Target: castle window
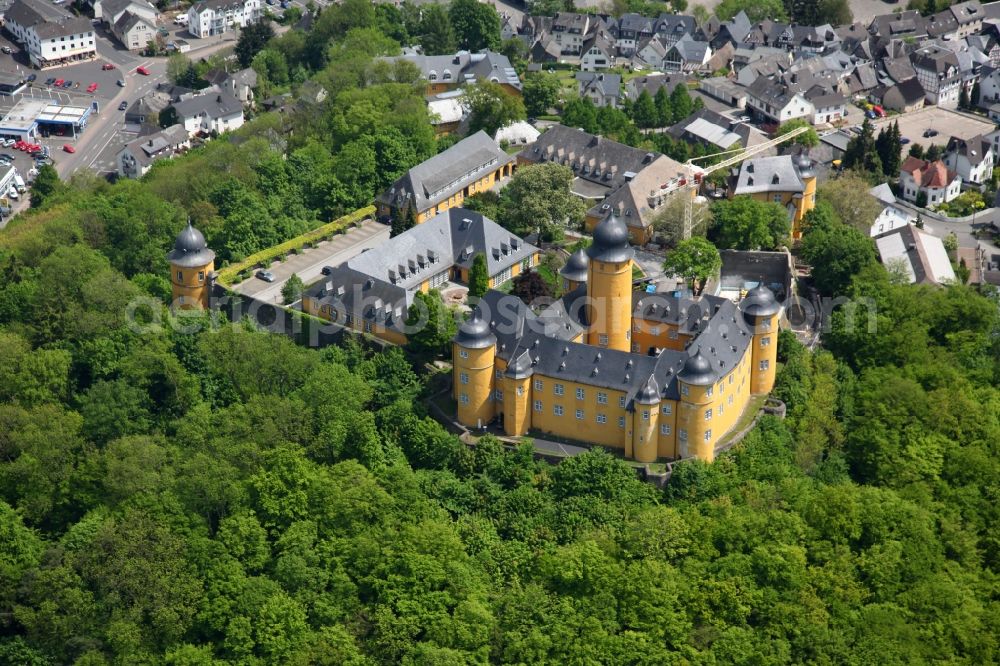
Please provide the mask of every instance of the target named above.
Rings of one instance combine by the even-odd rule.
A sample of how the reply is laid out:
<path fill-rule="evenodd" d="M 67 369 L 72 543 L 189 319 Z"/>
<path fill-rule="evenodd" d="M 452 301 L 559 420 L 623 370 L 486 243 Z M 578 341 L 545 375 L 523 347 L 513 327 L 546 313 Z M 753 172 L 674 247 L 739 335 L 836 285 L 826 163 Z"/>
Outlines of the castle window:
<path fill-rule="evenodd" d="M 624 428 L 625 426 L 625 417 L 623 416 L 619 416 L 618 419 L 618 424 L 619 428 Z"/>
<path fill-rule="evenodd" d="M 534 382 L 534 389 L 540 391 L 543 389 L 543 384 L 542 380 L 538 379 L 537 378 Z"/>
<path fill-rule="evenodd" d="M 597 400 L 598 404 L 608 404 L 608 397 L 607 393 L 601 392 L 597 392 Z"/>
<path fill-rule="evenodd" d="M 708 386 L 705 391 L 705 397 L 709 397 L 713 396 L 714 388 L 713 386 Z"/>
<path fill-rule="evenodd" d="M 504 395 L 502 390 L 495 390 L 494 395 L 494 400 L 497 401 L 503 401 L 503 395 Z"/>
<path fill-rule="evenodd" d="M 576 419 L 579 420 L 583 420 L 584 418 L 584 410 L 578 409 L 576 411 Z"/>
<path fill-rule="evenodd" d="M 502 373 L 500 369 L 496 369 L 495 372 L 495 378 L 500 379 L 502 378 Z"/>
<path fill-rule="evenodd" d="M 729 404 L 732 405 L 734 400 L 733 395 L 730 395 L 728 399 Z"/>
<path fill-rule="evenodd" d="M 687 430 L 683 428 L 682 428 L 678 430 L 678 434 L 677 436 L 680 441 L 685 442 L 686 442 L 688 438 L 687 435 Z"/>
<path fill-rule="evenodd" d="M 607 418 L 606 414 L 598 414 L 597 413 L 596 418 L 597 423 L 604 424 L 608 423 L 607 422 Z"/>
<path fill-rule="evenodd" d="M 469 404 L 469 398 L 467 394 L 463 392 L 460 396 L 460 402 L 463 404 Z"/>
<path fill-rule="evenodd" d="M 460 374 L 460 383 L 464 384 L 468 384 L 469 380 L 469 376 L 467 373 L 463 372 L 461 373 Z"/>
<path fill-rule="evenodd" d="M 560 383 L 555 383 L 553 391 L 555 395 L 560 396 L 564 395 L 564 385 Z"/>
<path fill-rule="evenodd" d="M 180 282 L 184 281 L 183 280 L 183 273 L 180 271 L 178 271 L 177 274 L 177 280 Z"/>
<path fill-rule="evenodd" d="M 729 377 L 728 382 L 729 380 L 729 384 L 732 384 L 734 379 L 732 373 Z M 742 366 L 742 362 L 741 360 L 741 364 Z"/>
<path fill-rule="evenodd" d="M 623 394 L 622 396 L 619 396 L 619 406 L 623 408 L 625 407 L 626 403 L 626 398 Z"/>
<path fill-rule="evenodd" d="M 660 431 L 662 435 L 670 435 L 671 433 L 671 426 L 666 424 L 662 424 L 660 427 Z"/>
<path fill-rule="evenodd" d="M 766 337 L 761 338 L 761 347 L 765 347 L 769 346 L 770 342 L 770 337 L 768 336 L 764 336 Z"/>
<path fill-rule="evenodd" d="M 652 327 L 650 333 L 654 336 L 658 336 L 660 331 L 659 327 Z"/>
<path fill-rule="evenodd" d="M 649 419 L 649 410 L 643 410 L 642 412 L 642 416 L 643 420 L 648 421 Z"/>
<path fill-rule="evenodd" d="M 524 393 L 524 389 L 522 386 L 518 386 L 516 390 L 518 396 L 522 396 Z"/>
<path fill-rule="evenodd" d="M 576 391 L 576 399 L 581 400 L 583 400 L 585 396 L 585 392 L 583 388 L 577 388 Z"/>
<path fill-rule="evenodd" d="M 667 405 L 663 405 L 661 410 L 662 414 L 666 415 L 670 415 L 672 412 L 672 406 L 669 404 L 665 404 Z"/>
<path fill-rule="evenodd" d="M 689 395 L 689 387 L 686 385 L 682 384 L 681 387 L 681 393 L 684 397 Z"/>
<path fill-rule="evenodd" d="M 554 405 L 554 412 L 555 416 L 562 416 L 564 412 L 563 406 L 561 405 Z"/>
<path fill-rule="evenodd" d="M 470 358 L 469 357 L 468 351 L 463 349 L 464 350 L 460 350 L 459 354 L 461 358 L 466 359 Z"/>
<path fill-rule="evenodd" d="M 678 334 L 676 330 L 670 330 L 668 335 L 669 339 L 676 339 L 678 338 Z"/>
<path fill-rule="evenodd" d="M 537 412 L 541 412 L 543 409 L 543 405 L 542 401 L 538 400 L 537 400 L 535 401 L 534 402 L 534 410 Z"/>
<path fill-rule="evenodd" d="M 608 336 L 605 334 L 599 334 L 598 341 L 600 346 L 607 346 L 608 344 Z"/>
<path fill-rule="evenodd" d="M 718 414 L 721 416 L 724 412 L 724 404 L 721 404 L 721 402 L 718 408 Z"/>
<path fill-rule="evenodd" d="M 708 421 L 712 419 L 713 414 L 713 410 L 711 408 L 704 411 L 704 420 Z"/>
<path fill-rule="evenodd" d="M 704 435 L 704 440 L 707 441 L 711 441 L 712 437 L 712 432 L 710 428 L 708 431 L 707 429 Z"/>
<path fill-rule="evenodd" d="M 365 322 L 364 327 L 365 332 L 372 332 L 372 323 L 370 322 Z"/>
<path fill-rule="evenodd" d="M 761 360 L 760 363 L 759 367 L 761 371 L 765 371 L 769 369 L 769 361 L 767 360 Z"/>
<path fill-rule="evenodd" d="M 205 276 L 204 272 L 199 270 L 198 275 L 198 279 L 199 283 L 200 283 L 204 282 Z"/>

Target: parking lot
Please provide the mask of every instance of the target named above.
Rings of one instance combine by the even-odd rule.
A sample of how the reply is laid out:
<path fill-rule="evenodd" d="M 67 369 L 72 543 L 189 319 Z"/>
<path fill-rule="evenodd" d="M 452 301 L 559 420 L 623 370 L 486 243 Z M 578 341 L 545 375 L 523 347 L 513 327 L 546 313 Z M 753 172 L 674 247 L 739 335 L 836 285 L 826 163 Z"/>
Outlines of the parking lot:
<path fill-rule="evenodd" d="M 296 255 L 290 255 L 284 262 L 276 262 L 268 268 L 275 278 L 273 282 L 267 282 L 254 275 L 245 281 L 233 286 L 234 291 L 252 296 L 260 301 L 279 303 L 281 299 L 281 288 L 292 274 L 296 274 L 308 285 L 319 280 L 323 266 L 336 266 L 368 249 L 378 246 L 389 238 L 390 228 L 386 225 L 368 219 L 356 227 L 327 241 L 320 242 L 315 248 L 307 249 Z"/>
<path fill-rule="evenodd" d="M 880 128 L 898 120 L 901 136 L 910 140 L 910 145 L 917 142 L 926 148 L 932 145 L 945 146 L 951 136 L 967 139 L 977 134 L 993 131 L 996 127 L 990 120 L 955 111 L 932 106 L 915 112 L 872 121 L 877 135 Z M 929 129 L 938 131 L 937 135 L 933 137 L 922 136 Z M 909 145 L 903 145 L 904 155 L 909 151 Z"/>

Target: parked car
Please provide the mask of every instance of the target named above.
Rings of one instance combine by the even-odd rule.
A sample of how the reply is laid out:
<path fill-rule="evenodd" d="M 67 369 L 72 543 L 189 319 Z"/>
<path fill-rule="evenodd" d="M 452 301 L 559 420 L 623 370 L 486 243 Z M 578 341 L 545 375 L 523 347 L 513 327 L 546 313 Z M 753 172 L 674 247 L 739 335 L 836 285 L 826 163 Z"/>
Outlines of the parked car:
<path fill-rule="evenodd" d="M 114 65 L 110 63 L 104 63 L 102 66 L 102 70 L 106 71 L 115 69 L 115 65 Z"/>
<path fill-rule="evenodd" d="M 136 70 L 137 73 L 145 76 L 149 76 L 150 74 L 149 70 L 145 67 L 143 66 L 139 66 Z"/>
<path fill-rule="evenodd" d="M 45 84 L 48 85 L 53 85 L 56 80 L 56 78 L 54 77 L 50 77 L 46 79 Z"/>
<path fill-rule="evenodd" d="M 169 35 L 169 32 L 165 27 L 161 26 L 157 31 L 159 35 L 165 37 Z"/>
<path fill-rule="evenodd" d="M 37 80 L 37 75 L 35 74 L 31 74 L 25 79 L 29 82 L 33 82 Z"/>
<path fill-rule="evenodd" d="M 865 112 L 866 117 L 870 119 L 873 119 L 877 118 L 877 114 L 872 110 L 869 110 Z"/>
<path fill-rule="evenodd" d="M 928 129 L 924 131 L 923 136 L 925 138 L 929 138 L 937 136 L 939 133 L 937 130 L 933 129 Z"/>
<path fill-rule="evenodd" d="M 64 144 L 62 149 L 66 152 L 71 154 L 76 152 L 75 147 L 70 144 Z"/>
<path fill-rule="evenodd" d="M 128 107 L 128 103 L 127 101 L 123 101 L 119 104 L 118 109 L 120 111 L 125 111 Z"/>
<path fill-rule="evenodd" d="M 9 198 L 16 201 L 20 198 L 19 194 L 16 189 L 12 186 L 8 192 L 7 194 Z"/>
<path fill-rule="evenodd" d="M 12 50 L 10 46 L 4 45 L 0 48 L 0 50 L 5 54 L 11 54 Z"/>
<path fill-rule="evenodd" d="M 88 93 L 93 93 L 99 88 L 99 84 L 95 82 L 91 82 L 86 89 Z"/>
<path fill-rule="evenodd" d="M 73 82 L 70 80 L 66 80 L 61 86 L 65 89 L 71 88 L 73 86 Z"/>
<path fill-rule="evenodd" d="M 906 137 L 902 137 L 900 140 L 901 145 L 905 145 L 910 143 L 910 139 Z"/>
<path fill-rule="evenodd" d="M 266 282 L 275 282 L 275 277 L 272 272 L 265 270 L 260 270 L 256 273 L 256 277 Z"/>
<path fill-rule="evenodd" d="M 15 156 L 11 155 L 12 154 L 2 153 L 4 154 L 0 154 L 0 159 L 4 159 L 11 162 L 15 160 Z"/>
<path fill-rule="evenodd" d="M 65 80 L 61 78 L 58 78 L 53 81 L 53 85 L 56 87 L 62 87 L 65 81 Z"/>
<path fill-rule="evenodd" d="M 125 83 L 123 79 L 118 79 L 116 82 L 119 87 L 124 87 L 125 85 Z"/>
<path fill-rule="evenodd" d="M 325 276 L 331 275 L 334 269 L 332 266 L 324 266 L 321 270 L 321 274 Z"/>

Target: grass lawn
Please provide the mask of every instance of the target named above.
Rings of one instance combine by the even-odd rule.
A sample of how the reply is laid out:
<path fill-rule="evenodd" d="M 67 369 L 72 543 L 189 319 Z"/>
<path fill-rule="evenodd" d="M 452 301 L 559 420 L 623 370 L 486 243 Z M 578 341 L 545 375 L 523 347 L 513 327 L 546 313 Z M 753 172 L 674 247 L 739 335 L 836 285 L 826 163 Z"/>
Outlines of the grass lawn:
<path fill-rule="evenodd" d="M 632 268 L 632 275 L 633 279 L 638 279 L 646 277 L 646 275 L 642 269 L 635 263 L 633 263 Z"/>

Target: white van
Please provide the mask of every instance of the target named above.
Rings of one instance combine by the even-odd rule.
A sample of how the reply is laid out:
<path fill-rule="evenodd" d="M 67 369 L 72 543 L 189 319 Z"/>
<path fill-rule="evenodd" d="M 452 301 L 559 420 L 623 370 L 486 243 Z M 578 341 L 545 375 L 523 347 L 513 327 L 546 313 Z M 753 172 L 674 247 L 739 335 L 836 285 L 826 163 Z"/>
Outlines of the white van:
<path fill-rule="evenodd" d="M 14 185 L 19 193 L 23 193 L 27 191 L 26 185 L 24 180 L 20 174 L 15 172 L 14 179 Z"/>
<path fill-rule="evenodd" d="M 173 20 L 174 24 L 182 26 L 186 26 L 189 20 L 187 14 L 180 14 Z"/>

